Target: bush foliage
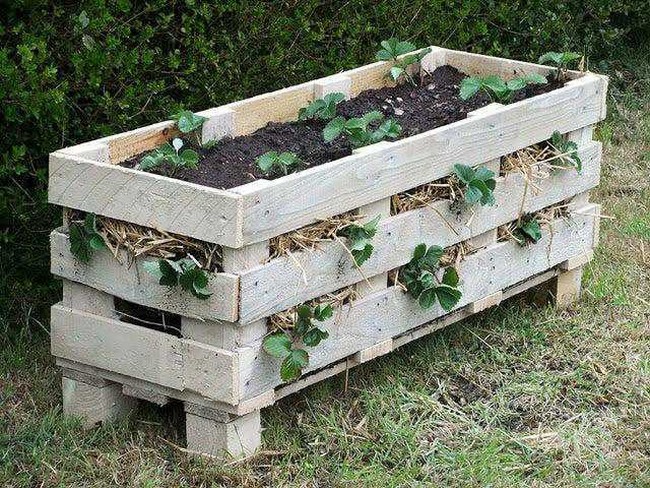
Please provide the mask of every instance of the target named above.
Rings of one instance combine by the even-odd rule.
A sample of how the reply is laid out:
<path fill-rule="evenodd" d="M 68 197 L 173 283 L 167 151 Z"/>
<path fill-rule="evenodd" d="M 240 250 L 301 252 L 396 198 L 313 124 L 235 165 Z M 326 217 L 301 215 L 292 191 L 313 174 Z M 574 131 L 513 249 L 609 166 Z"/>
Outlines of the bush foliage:
<path fill-rule="evenodd" d="M 4 6 L 0 30 L 0 82 L 2 134 L 0 141 L 0 251 L 0 327 L 38 316 L 41 306 L 53 300 L 56 288 L 49 276 L 48 233 L 58 222 L 59 211 L 46 205 L 47 154 L 58 148 L 164 119 L 182 108 L 198 110 L 292 84 L 372 61 L 380 40 L 392 37 L 406 39 L 421 47 L 429 44 L 534 60 L 545 51 L 571 50 L 586 53 L 593 59 L 650 24 L 650 14 L 642 2 L 631 0 L 597 0 L 590 2 L 547 0 L 488 2 L 481 0 L 424 2 L 420 0 L 384 2 L 354 0 L 344 3 L 317 0 L 264 2 L 226 0 L 219 2 L 152 0 L 138 2 L 127 0 L 67 2 L 16 0 Z"/>

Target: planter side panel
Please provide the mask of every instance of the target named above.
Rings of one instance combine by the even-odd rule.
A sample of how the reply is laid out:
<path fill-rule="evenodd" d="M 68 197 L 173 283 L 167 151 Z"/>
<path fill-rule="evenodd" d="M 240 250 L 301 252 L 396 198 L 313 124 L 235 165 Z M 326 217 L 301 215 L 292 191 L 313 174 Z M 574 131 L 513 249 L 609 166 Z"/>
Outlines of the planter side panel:
<path fill-rule="evenodd" d="M 523 212 L 533 212 L 589 190 L 598 185 L 600 174 L 601 145 L 597 142 L 589 142 L 579 150 L 583 165 L 583 173 L 579 174 L 572 170 L 560 172 L 539 183 L 539 193 L 527 186 L 520 173 L 512 173 L 498 180 L 495 195 L 497 202 L 494 207 L 478 207 L 471 220 L 471 226 L 465 225 L 470 213 L 465 212 L 459 216 L 449 208 L 449 201 L 434 202 L 427 207 L 390 217 L 382 216 L 376 236 L 373 240 L 374 251 L 370 259 L 359 269 L 354 266 L 347 252 L 337 241 L 322 243 L 317 250 L 296 252 L 289 256 L 280 257 L 241 275 L 240 321 L 246 323 L 272 314 L 363 280 L 363 276 L 370 277 L 398 267 L 408 262 L 412 254 L 414 244 L 425 241 L 445 247 L 450 246 L 479 235 L 515 219 Z"/>
<path fill-rule="evenodd" d="M 486 297 L 555 266 L 572 257 L 584 254 L 593 248 L 598 218 L 598 205 L 589 205 L 573 213 L 570 221 L 558 220 L 553 223 L 553 236 L 546 230 L 543 239 L 534 246 L 522 247 L 513 242 L 505 242 L 496 244 L 469 256 L 460 264 L 459 271 L 462 283 L 463 296 L 456 309 Z M 385 291 L 354 302 L 351 306 L 346 306 L 330 320 L 322 324 L 322 328 L 328 330 L 330 337 L 316 348 L 310 350 L 310 363 L 305 373 L 323 368 L 350 355 L 378 344 L 446 314 L 437 304 L 429 310 L 422 310 L 416 301 L 396 287 L 390 287 Z M 281 385 L 279 374 L 279 361 L 260 351 L 254 364 L 249 367 L 250 379 L 242 385 L 243 398 L 250 398 Z"/>

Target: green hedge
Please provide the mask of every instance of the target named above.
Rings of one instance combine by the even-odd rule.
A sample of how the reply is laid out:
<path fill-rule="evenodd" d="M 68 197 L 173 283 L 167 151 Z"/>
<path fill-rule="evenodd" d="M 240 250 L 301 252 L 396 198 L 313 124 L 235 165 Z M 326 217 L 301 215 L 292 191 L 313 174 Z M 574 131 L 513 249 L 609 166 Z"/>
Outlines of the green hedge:
<path fill-rule="evenodd" d="M 636 35 L 650 24 L 650 14 L 644 3 L 633 0 L 597 0 L 592 2 L 548 0 L 501 2 L 489 0 L 382 2 L 354 0 L 345 2 L 319 0 L 256 2 L 227 0 L 211 2 L 162 0 L 133 1 L 125 0 L 79 2 L 76 7 L 55 2 L 24 0 L 3 7 L 3 23 L 0 27 L 0 88 L 3 132 L 0 141 L 0 247 L 0 329 L 11 320 L 23 323 L 52 299 L 56 288 L 49 276 L 47 238 L 49 230 L 58 223 L 58 210 L 46 206 L 47 154 L 58 148 L 161 120 L 180 106 L 198 110 L 370 62 L 380 40 L 394 35 L 422 45 L 432 44 L 534 60 L 543 51 L 569 48 L 587 53 L 594 61 L 618 44 Z"/>

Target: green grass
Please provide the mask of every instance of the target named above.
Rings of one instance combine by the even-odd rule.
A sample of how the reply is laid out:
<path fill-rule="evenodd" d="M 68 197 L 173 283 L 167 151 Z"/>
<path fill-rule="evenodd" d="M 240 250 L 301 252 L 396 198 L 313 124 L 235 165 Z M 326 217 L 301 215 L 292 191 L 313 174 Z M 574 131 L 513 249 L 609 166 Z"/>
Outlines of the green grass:
<path fill-rule="evenodd" d="M 264 451 L 248 461 L 227 465 L 188 457 L 173 445 L 182 445 L 182 410 L 176 405 L 160 409 L 144 405 L 128 420 L 83 433 L 78 421 L 61 416 L 59 376 L 50 358 L 45 334 L 24 329 L 4 335 L 0 357 L 0 486 L 124 486 L 147 487 L 206 486 L 346 486 L 637 487 L 650 486 L 650 218 L 650 61 L 634 59 L 629 68 L 621 61 L 613 73 L 610 117 L 597 131 L 605 146 L 603 182 L 592 198 L 603 204 L 601 243 L 584 276 L 584 295 L 580 305 L 560 313 L 549 306 L 535 307 L 516 299 L 351 371 L 345 388 L 345 377 L 336 377 L 289 398 L 264 411 Z"/>

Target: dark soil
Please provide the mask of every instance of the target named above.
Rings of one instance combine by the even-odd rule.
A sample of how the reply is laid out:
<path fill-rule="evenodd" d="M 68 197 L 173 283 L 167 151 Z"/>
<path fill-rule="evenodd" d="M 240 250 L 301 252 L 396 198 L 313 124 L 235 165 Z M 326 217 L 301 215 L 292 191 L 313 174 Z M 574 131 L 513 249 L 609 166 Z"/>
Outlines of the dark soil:
<path fill-rule="evenodd" d="M 292 152 L 298 155 L 308 168 L 341 158 L 351 154 L 352 148 L 345 138 L 341 137 L 329 143 L 324 142 L 321 132 L 327 121 L 313 120 L 282 123 L 272 122 L 249 135 L 223 139 L 216 145 L 208 149 L 199 149 L 201 159 L 198 170 L 179 170 L 173 177 L 186 181 L 206 186 L 224 189 L 236 187 L 258 179 L 273 179 L 284 175 L 266 176 L 256 167 L 255 158 L 269 151 Z M 348 101 L 341 102 L 337 107 L 337 114 L 347 118 L 358 117 L 373 110 L 379 110 L 388 118 L 394 118 L 402 127 L 400 139 L 433 129 L 466 118 L 467 113 L 489 104 L 491 100 L 481 92 L 466 102 L 459 98 L 459 85 L 465 75 L 452 66 L 442 66 L 423 78 L 420 86 L 415 87 L 409 84 L 368 90 Z M 513 101 L 517 101 L 550 91 L 563 85 L 555 81 L 544 85 L 532 85 L 516 93 Z M 141 159 L 141 155 L 122 164 L 131 168 Z M 159 174 L 166 174 L 163 168 Z"/>

